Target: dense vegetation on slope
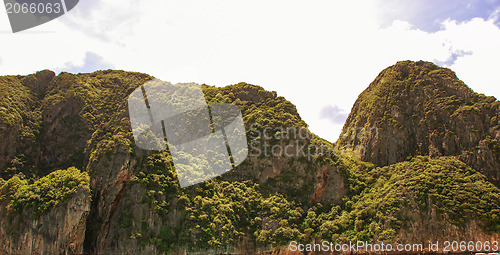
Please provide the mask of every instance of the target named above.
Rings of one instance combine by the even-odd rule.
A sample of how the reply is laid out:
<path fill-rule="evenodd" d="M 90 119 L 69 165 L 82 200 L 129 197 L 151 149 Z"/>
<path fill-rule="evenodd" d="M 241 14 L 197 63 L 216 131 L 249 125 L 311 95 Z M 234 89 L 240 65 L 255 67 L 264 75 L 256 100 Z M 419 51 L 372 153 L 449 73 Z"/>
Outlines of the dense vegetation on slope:
<path fill-rule="evenodd" d="M 17 77 L 11 76 L 0 77 L 0 135 L 2 139 L 0 146 L 0 177 L 7 178 L 21 171 L 26 173 L 33 172 L 32 168 L 35 162 L 36 140 L 40 130 L 41 114 L 39 110 L 34 109 L 39 104 L 30 89 L 22 85 L 21 81 Z"/>
<path fill-rule="evenodd" d="M 338 242 L 342 241 L 373 240 L 389 242 L 396 241 L 399 231 L 412 221 L 412 212 L 419 212 L 421 218 L 430 213 L 431 208 L 437 211 L 439 219 L 459 227 L 464 227 L 470 220 L 477 220 L 485 233 L 500 232 L 500 190 L 487 180 L 485 176 L 452 157 L 443 157 L 434 159 L 427 157 L 417 157 L 411 160 L 386 167 L 351 166 L 352 193 L 344 206 L 323 205 L 319 203 L 305 207 L 276 195 L 267 197 L 262 195 L 259 185 L 248 182 L 209 182 L 202 185 L 193 193 L 179 195 L 179 203 L 186 207 L 186 227 L 175 230 L 164 229 L 164 235 L 168 236 L 169 244 L 193 247 L 224 247 L 245 237 L 250 238 L 261 244 L 286 244 L 293 239 L 305 242 L 314 238 Z M 142 231 L 141 227 L 136 227 L 134 239 Z M 150 233 L 150 240 L 154 240 L 154 234 Z"/>
<path fill-rule="evenodd" d="M 70 198 L 76 193 L 79 188 L 90 191 L 90 179 L 88 174 L 80 171 L 73 167 L 63 170 L 57 170 L 31 183 L 30 180 L 25 179 L 16 175 L 9 180 L 0 182 L 0 201 L 9 200 L 8 208 L 13 213 L 21 213 L 26 209 L 33 209 L 33 216 L 36 217 Z"/>
<path fill-rule="evenodd" d="M 269 189 L 276 188 L 275 181 L 271 178 L 264 189 L 252 182 L 244 181 L 246 177 L 238 177 L 242 181 L 224 182 L 219 178 L 215 187 L 234 187 L 248 191 L 224 200 L 211 194 L 214 187 L 207 184 L 180 191 L 170 154 L 166 152 L 147 152 L 134 147 L 126 105 L 127 95 L 152 77 L 146 75 L 116 71 L 101 71 L 90 74 L 75 75 L 63 73 L 55 77 L 51 71 L 44 71 L 31 76 L 5 77 L 11 83 L 1 83 L 13 91 L 5 90 L 11 95 L 19 94 L 14 103 L 7 100 L 1 101 L 5 106 L 20 105 L 11 109 L 14 113 L 9 114 L 17 117 L 17 122 L 10 121 L 7 115 L 2 117 L 4 136 L 13 130 L 31 128 L 30 136 L 33 140 L 32 153 L 28 158 L 33 161 L 19 160 L 28 151 L 20 148 L 14 150 L 4 158 L 6 167 L 1 168 L 1 173 L 9 185 L 19 183 L 19 192 L 7 196 L 13 209 L 34 205 L 37 216 L 73 193 L 73 187 L 68 185 L 68 193 L 40 194 L 39 182 L 44 182 L 44 188 L 58 186 L 57 181 L 48 177 L 39 178 L 55 169 L 72 165 L 85 169 L 98 184 L 103 186 L 102 175 L 107 175 L 103 170 L 110 167 L 119 154 L 132 156 L 138 162 L 130 179 L 130 185 L 139 184 L 145 191 L 145 202 L 154 212 L 163 217 L 175 210 L 186 211 L 185 223 L 172 230 L 165 226 L 157 233 L 153 233 L 124 207 L 119 213 L 120 225 L 127 230 L 129 237 L 143 244 L 154 243 L 161 249 L 166 249 L 164 240 L 169 240 L 169 247 L 188 244 L 193 247 L 220 247 L 246 236 L 263 244 L 284 242 L 297 237 L 300 233 L 297 226 L 303 210 L 300 204 L 286 199 L 294 196 L 283 192 L 276 194 Z M 259 123 L 254 129 L 261 130 L 266 127 L 307 127 L 298 115 L 295 106 L 283 98 L 256 86 L 243 83 L 222 88 L 203 85 L 204 92 L 208 102 L 237 104 L 241 109 L 246 123 Z M 249 210 L 245 215 L 231 215 L 231 210 L 220 216 L 233 219 L 222 228 L 205 226 L 208 222 L 200 219 L 205 214 L 203 205 L 208 202 L 215 205 L 222 204 L 232 207 L 232 211 Z M 27 121 L 31 113 L 36 113 L 37 126 Z M 181 239 L 194 233 L 200 233 L 196 239 Z M 248 208 L 240 200 L 249 200 L 254 208 Z M 284 140 L 274 135 L 271 142 L 278 143 Z M 23 172 L 20 176 L 27 175 L 26 179 L 20 179 L 16 174 Z M 13 144 L 19 143 L 19 137 L 14 137 Z M 250 221 L 254 222 L 248 227 L 244 225 Z M 290 216 L 290 210 L 298 212 Z M 264 222 L 254 221 L 260 217 Z M 22 103 L 32 100 L 32 104 Z M 15 129 L 11 122 L 18 125 Z M 247 132 L 251 132 L 247 125 Z"/>
<path fill-rule="evenodd" d="M 0 136 L 7 141 L 0 146 L 0 177 L 7 179 L 19 172 L 23 172 L 26 176 L 38 178 L 58 168 L 66 168 L 74 166 L 80 169 L 85 169 L 86 162 L 91 152 L 86 150 L 88 141 L 92 139 L 99 139 L 103 136 L 109 139 L 119 140 L 127 135 L 129 127 L 121 130 L 115 130 L 123 119 L 129 117 L 125 106 L 128 95 L 136 88 L 153 77 L 142 74 L 119 71 L 100 71 L 90 74 L 75 75 L 63 72 L 57 76 L 51 71 L 45 70 L 29 76 L 12 76 L 0 77 L 0 85 L 2 89 L 0 100 Z"/>
<path fill-rule="evenodd" d="M 167 152 L 143 153 L 128 142 L 125 146 L 130 148 L 139 160 L 138 167 L 131 180 L 146 189 L 147 205 L 166 220 L 172 211 L 181 211 L 183 216 L 182 222 L 174 227 L 165 225 L 158 230 L 154 230 L 128 212 L 129 205 L 127 201 L 119 215 L 120 226 L 126 229 L 127 235 L 142 245 L 153 244 L 161 251 L 171 250 L 180 246 L 192 249 L 209 248 L 222 248 L 246 239 L 259 245 L 284 244 L 290 241 L 303 238 L 304 229 L 301 223 L 306 216 L 303 208 L 308 208 L 308 204 L 303 206 L 304 196 L 308 202 L 311 196 L 299 190 L 272 191 L 276 186 L 276 180 L 272 178 L 260 185 L 256 183 L 254 166 L 246 161 L 241 165 L 250 169 L 240 168 L 214 180 L 181 190 L 178 186 L 176 174 L 171 155 Z M 276 127 L 303 127 L 306 131 L 305 124 L 297 113 L 295 106 L 282 97 L 278 97 L 275 92 L 269 92 L 259 87 L 243 83 L 221 88 L 203 85 L 206 98 L 209 103 L 231 103 L 240 106 L 250 141 L 256 131 L 262 131 L 267 127 L 273 127 L 273 131 L 277 131 Z M 276 178 L 285 183 L 297 182 L 293 175 L 287 177 L 281 175 Z M 271 143 L 275 144 L 291 140 L 281 137 L 276 137 L 272 134 Z M 108 142 L 108 151 L 113 150 L 114 143 Z M 250 129 L 250 123 L 258 123 L 254 130 Z M 327 156 L 319 155 L 317 157 L 327 160 Z M 94 153 L 103 155 L 97 148 Z M 292 174 L 294 169 L 285 169 Z M 319 142 L 314 139 L 305 142 Z M 229 182 L 224 179 L 238 179 Z M 249 175 L 242 174 L 245 170 Z M 303 157 L 302 162 L 308 162 Z M 323 164 L 333 164 L 332 161 Z"/>
<path fill-rule="evenodd" d="M 346 210 L 339 214 L 331 222 L 325 222 L 320 231 L 322 237 L 343 240 L 367 240 L 392 241 L 396 236 L 399 230 L 412 221 L 411 214 L 418 211 L 422 218 L 429 213 L 430 208 L 435 209 L 441 219 L 445 219 L 454 225 L 463 227 L 471 220 L 478 220 L 485 232 L 500 232 L 500 190 L 487 180 L 485 176 L 453 157 L 432 158 L 420 156 L 404 162 L 381 168 L 376 168 L 359 176 L 360 181 L 367 184 L 367 188 L 360 194 L 351 198 L 346 204 Z"/>
<path fill-rule="evenodd" d="M 400 233 L 415 219 L 414 214 L 424 218 L 432 211 L 436 211 L 441 221 L 463 229 L 471 221 L 478 221 L 485 233 L 500 232 L 500 192 L 483 174 L 492 179 L 499 158 L 500 148 L 495 132 L 499 129 L 498 102 L 494 98 L 477 95 L 457 79 L 452 72 L 429 63 L 402 62 L 383 71 L 358 100 L 348 120 L 339 144 L 364 145 L 371 164 L 352 156 L 322 152 L 313 148 L 314 155 L 275 156 L 251 155 L 235 170 L 209 181 L 183 189 L 179 186 L 172 157 L 168 151 L 144 151 L 135 146 L 127 110 L 127 95 L 153 77 L 143 74 L 109 70 L 77 75 L 62 73 L 56 76 L 50 71 L 43 71 L 33 75 L 0 77 L 0 136 L 9 143 L 0 144 L 0 173 L 2 178 L 0 194 L 3 204 L 20 213 L 24 207 L 34 208 L 34 217 L 50 212 L 51 208 L 70 198 L 79 187 L 92 190 L 92 207 L 86 223 L 85 244 L 86 252 L 144 251 L 167 252 L 186 248 L 194 250 L 241 246 L 247 248 L 285 245 L 292 240 L 307 242 L 322 240 L 342 241 L 373 240 L 399 241 Z M 249 142 L 259 141 L 282 146 L 334 145 L 308 132 L 306 123 L 300 118 L 294 105 L 285 99 L 258 86 L 241 83 L 221 88 L 201 85 L 208 103 L 232 103 L 241 108 Z M 359 128 L 371 129 L 374 125 L 379 129 L 375 136 L 358 136 Z M 293 136 L 290 126 L 306 133 L 305 139 Z M 266 141 L 263 132 L 266 127 L 271 137 Z M 453 155 L 457 157 L 435 157 L 441 155 Z M 420 154 L 432 157 L 412 157 Z M 97 250 L 105 246 L 110 250 Z"/>

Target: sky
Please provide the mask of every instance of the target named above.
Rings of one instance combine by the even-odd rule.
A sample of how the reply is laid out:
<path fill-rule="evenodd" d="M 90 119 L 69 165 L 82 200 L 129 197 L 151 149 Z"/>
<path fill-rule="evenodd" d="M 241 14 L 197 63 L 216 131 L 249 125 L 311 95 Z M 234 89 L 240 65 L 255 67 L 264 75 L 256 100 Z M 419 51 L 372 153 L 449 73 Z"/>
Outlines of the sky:
<path fill-rule="evenodd" d="M 500 56 L 500 0 L 418 0 L 314 1 L 246 1 L 230 0 L 178 1 L 82 0 L 75 8 L 59 18 L 25 31 L 12 33 L 6 12 L 0 11 L 0 75 L 17 74 L 29 74 L 45 69 L 75 73 L 107 69 L 117 69 L 147 73 L 165 81 L 186 82 L 222 86 L 244 82 L 261 86 L 268 90 L 276 91 L 297 106 L 299 114 L 309 125 L 311 131 L 332 142 L 336 141 L 349 112 L 357 97 L 383 69 L 401 60 L 430 61 L 453 70 L 461 80 L 478 93 L 500 98 L 499 60 Z"/>

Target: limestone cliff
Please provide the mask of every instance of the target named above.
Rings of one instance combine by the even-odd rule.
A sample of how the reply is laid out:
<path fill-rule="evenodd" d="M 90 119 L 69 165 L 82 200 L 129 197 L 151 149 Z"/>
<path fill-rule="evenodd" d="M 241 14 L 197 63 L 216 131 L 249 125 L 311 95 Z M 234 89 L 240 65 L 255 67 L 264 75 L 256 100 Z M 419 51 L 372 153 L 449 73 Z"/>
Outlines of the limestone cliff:
<path fill-rule="evenodd" d="M 342 171 L 332 160 L 335 155 L 308 154 L 308 145 L 332 145 L 310 133 L 291 103 L 271 92 L 244 83 L 222 88 L 202 86 L 208 102 L 224 102 L 238 105 L 242 111 L 249 140 L 256 142 L 251 149 L 251 155 L 235 170 L 213 181 L 182 190 L 178 186 L 175 172 L 169 152 L 142 151 L 133 142 L 126 102 L 129 93 L 153 77 L 142 74 L 109 70 L 77 75 L 62 73 L 57 76 L 51 71 L 43 71 L 32 75 L 0 77 L 8 100 L 2 102 L 1 137 L 9 141 L 9 145 L 2 144 L 0 163 L 1 175 L 5 180 L 22 174 L 28 183 L 57 169 L 76 166 L 90 175 L 91 200 L 81 205 L 81 217 L 74 227 L 78 230 L 78 241 L 71 241 L 72 252 L 91 254 L 116 253 L 146 254 L 172 252 L 212 250 L 216 251 L 229 250 L 242 252 L 267 248 L 272 243 L 278 244 L 301 233 L 298 229 L 303 210 L 311 203 L 325 203 L 340 204 L 348 191 Z M 233 187 L 231 183 L 237 184 L 237 190 L 248 190 L 229 200 L 233 210 L 249 210 L 241 215 L 229 211 L 222 215 L 229 218 L 229 225 L 215 226 L 210 231 L 221 231 L 218 243 L 212 243 L 205 221 L 199 221 L 198 214 L 208 214 L 196 198 L 219 203 L 219 197 L 211 197 L 215 184 L 220 193 L 231 194 Z M 25 246 L 22 242 L 7 241 L 5 251 L 31 251 L 36 254 L 57 249 L 69 251 L 57 242 L 46 239 L 38 239 L 32 231 L 13 226 L 39 246 Z M 71 200 L 48 210 L 27 223 L 27 229 L 39 228 L 38 224 L 56 216 L 62 219 L 60 211 L 73 211 L 78 195 Z M 266 145 L 288 146 L 293 155 L 274 154 L 262 151 Z M 53 235 L 67 233 L 66 229 L 59 230 L 52 224 L 43 224 Z M 3 231 L 0 235 L 8 240 L 19 240 L 15 234 Z M 250 208 L 241 207 L 238 200 L 252 200 Z M 269 138 L 261 133 L 266 126 L 274 129 Z M 277 235 L 276 231 L 291 231 L 286 238 Z M 289 137 L 276 131 L 281 128 L 291 133 Z M 296 210 L 295 215 L 287 215 L 290 209 Z M 294 219 L 283 226 L 279 222 Z M 17 197 L 11 196 L 9 201 L 16 201 Z M 64 238 L 58 241 L 67 243 Z M 254 219 L 264 220 L 266 224 Z"/>
<path fill-rule="evenodd" d="M 498 181 L 499 157 L 499 103 L 493 98 L 476 94 L 455 77 L 452 71 L 424 62 L 401 62 L 382 72 L 355 103 L 338 144 L 365 147 L 363 160 L 333 149 L 334 145 L 312 134 L 291 102 L 258 86 L 242 83 L 221 88 L 202 85 L 207 103 L 227 103 L 239 106 L 243 115 L 250 156 L 234 170 L 212 180 L 181 189 L 177 180 L 176 169 L 169 151 L 149 151 L 138 148 L 134 143 L 126 99 L 136 89 L 153 78 L 145 74 L 108 70 L 85 74 L 54 73 L 47 70 L 31 75 L 0 77 L 0 150 L 0 252 L 16 254 L 216 254 L 223 253 L 246 254 L 292 254 L 284 248 L 291 239 L 305 242 L 359 240 L 421 241 L 430 236 L 434 238 L 457 237 L 498 238 L 499 213 L 497 208 L 500 190 L 490 183 Z M 450 230 L 441 234 L 435 229 L 439 226 Z M 457 208 L 464 212 L 459 215 L 450 212 Z M 427 231 L 425 236 L 419 235 L 418 228 Z M 467 200 L 476 201 L 472 207 Z"/>
<path fill-rule="evenodd" d="M 363 150 L 363 160 L 375 163 L 381 167 L 404 161 L 417 155 L 444 156 L 456 156 L 464 162 L 489 177 L 491 181 L 500 187 L 500 102 L 493 97 L 489 97 L 476 93 L 456 77 L 455 73 L 448 69 L 439 67 L 432 63 L 420 61 L 418 62 L 402 61 L 382 71 L 368 87 L 357 99 L 343 128 L 343 132 L 338 141 L 340 145 L 349 145 Z"/>
<path fill-rule="evenodd" d="M 73 198 L 53 209 L 48 213 L 36 218 L 32 217 L 33 213 L 33 208 L 24 211 L 20 214 L 9 212 L 5 202 L 0 205 L 0 216 L 2 220 L 0 222 L 0 253 L 5 254 L 82 254 L 83 250 L 83 243 L 87 217 L 90 211 L 90 203 L 89 192 L 80 188 Z"/>

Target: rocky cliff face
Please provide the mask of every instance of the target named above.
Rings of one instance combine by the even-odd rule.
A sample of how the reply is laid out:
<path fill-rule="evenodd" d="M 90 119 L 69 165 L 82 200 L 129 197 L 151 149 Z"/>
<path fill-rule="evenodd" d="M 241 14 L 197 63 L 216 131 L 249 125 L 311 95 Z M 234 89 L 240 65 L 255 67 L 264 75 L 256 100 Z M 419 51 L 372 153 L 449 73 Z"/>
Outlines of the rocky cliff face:
<path fill-rule="evenodd" d="M 86 227 L 86 222 L 90 209 L 90 205 L 89 192 L 81 188 L 72 198 L 63 204 L 55 208 L 48 213 L 36 218 L 32 217 L 33 213 L 33 209 L 27 210 L 20 214 L 14 214 L 7 211 L 7 203 L 2 203 L 0 207 L 0 216 L 2 219 L 0 222 L 0 252 L 3 254 L 82 254 L 83 250 L 84 235 Z"/>
<path fill-rule="evenodd" d="M 32 75 L 0 77 L 0 136 L 5 143 L 0 144 L 0 176 L 0 191 L 0 243 L 0 253 L 67 254 L 210 254 L 224 253 L 247 254 L 296 254 L 282 248 L 291 240 L 306 242 L 325 240 L 420 240 L 417 229 L 428 227 L 428 236 L 439 238 L 454 236 L 465 237 L 495 238 L 500 229 L 484 227 L 485 223 L 497 224 L 499 212 L 495 212 L 500 191 L 475 171 L 485 173 L 493 181 L 498 181 L 498 156 L 499 104 L 495 99 L 476 94 L 457 79 L 451 71 L 423 62 L 402 62 L 383 71 L 357 101 L 347 121 L 339 143 L 365 146 L 365 159 L 379 166 L 334 151 L 332 144 L 310 133 L 291 102 L 257 86 L 242 83 L 221 88 L 202 85 L 207 103 L 229 103 L 241 107 L 249 146 L 249 157 L 234 170 L 214 179 L 183 189 L 179 187 L 171 156 L 168 151 L 145 151 L 134 145 L 127 108 L 128 95 L 153 77 L 144 74 L 110 70 L 78 75 L 43 71 Z M 91 177 L 84 189 L 64 199 L 40 191 L 48 181 L 29 186 L 55 170 L 75 167 Z M 463 199 L 476 199 L 478 207 L 471 208 L 464 204 L 466 214 L 459 216 L 449 213 L 453 205 L 462 204 Z M 47 197 L 60 201 L 44 208 L 43 213 L 33 213 L 40 201 L 47 202 Z M 478 189 L 454 189 L 462 184 L 461 179 L 474 179 Z M 437 187 L 453 188 L 446 195 L 447 203 L 439 203 Z M 424 177 L 424 185 L 412 190 L 412 180 Z M 440 167 L 450 175 L 445 179 L 428 177 L 442 175 L 434 170 Z M 431 155 L 430 159 L 417 159 L 411 162 L 402 162 L 415 155 Z M 469 168 L 455 158 L 433 159 L 442 155 L 453 155 L 475 169 Z M 452 231 L 440 234 L 428 224 L 444 227 Z M 401 174 L 401 168 L 413 168 L 405 175 Z M 64 195 L 66 184 L 56 185 Z M 400 201 L 413 201 L 417 203 L 401 205 Z M 458 218 L 469 219 L 462 223 L 454 221 Z"/>
<path fill-rule="evenodd" d="M 192 246 L 199 238 L 190 235 L 203 230 L 194 230 L 202 224 L 194 225 L 197 219 L 188 216 L 198 212 L 196 208 L 192 208 L 196 196 L 203 195 L 198 185 L 181 191 L 177 185 L 175 172 L 168 152 L 162 153 L 141 150 L 134 145 L 130 127 L 126 101 L 129 94 L 136 88 L 152 78 L 147 75 L 117 71 L 102 71 L 91 74 L 74 75 L 65 73 L 56 76 L 50 71 L 43 71 L 30 76 L 2 77 L 8 95 L 16 101 L 5 101 L 1 135 L 11 143 L 2 147 L 0 166 L 2 177 L 6 179 L 21 172 L 28 177 L 35 179 L 59 168 L 74 166 L 90 174 L 91 203 L 78 200 L 78 196 L 28 223 L 27 227 L 17 230 L 36 245 L 26 246 L 11 240 L 19 240 L 17 236 L 5 231 L 0 233 L 2 237 L 10 235 L 1 251 L 27 251 L 57 253 L 63 251 L 92 254 L 150 254 L 168 251 L 181 253 L 186 250 L 196 251 L 202 246 Z M 286 197 L 301 203 L 321 202 L 339 204 L 347 191 L 345 180 L 337 166 L 324 160 L 320 154 L 308 155 L 308 145 L 322 141 L 308 131 L 305 124 L 299 117 L 294 106 L 274 92 L 268 92 L 258 87 L 245 84 L 239 84 L 221 89 L 205 85 L 204 90 L 208 102 L 225 102 L 239 105 L 242 110 L 249 138 L 256 141 L 247 160 L 235 170 L 222 176 L 219 181 L 235 182 L 250 181 L 263 185 L 255 193 L 267 197 L 287 191 Z M 221 250 L 243 251 L 262 249 L 266 244 L 255 244 L 255 235 L 242 224 L 235 233 L 249 236 L 237 244 L 232 243 L 224 248 L 208 248 L 214 251 Z M 71 250 L 62 244 L 47 239 L 40 239 L 31 231 L 38 228 L 41 223 L 54 237 L 69 234 L 68 229 L 74 229 L 70 238 L 78 234 L 78 238 L 69 242 L 63 238 L 57 241 L 71 244 Z M 276 136 L 276 129 L 268 140 L 260 133 L 267 124 L 268 128 L 292 128 L 289 132 L 302 132 L 300 137 L 296 134 L 285 137 Z M 77 214 L 81 216 L 78 220 L 60 229 L 53 224 L 45 224 L 48 219 L 70 217 L 73 221 Z M 264 145 L 280 145 L 294 152 L 290 157 L 264 150 Z M 272 224 L 266 231 L 276 231 L 281 218 L 286 216 L 284 207 L 275 220 L 261 216 Z M 62 215 L 60 211 L 74 211 L 74 215 Z M 251 214 L 263 214 L 258 210 L 253 210 Z M 276 204 L 277 208 L 289 202 L 285 199 L 283 204 Z M 178 240 L 183 238 L 185 243 L 180 245 Z M 259 124 L 252 129 L 251 124 Z M 222 235 L 235 235 L 231 232 Z M 253 201 L 259 205 L 260 200 Z"/>
<path fill-rule="evenodd" d="M 445 156 L 457 156 L 472 167 L 488 176 L 498 187 L 500 183 L 500 102 L 494 98 L 475 93 L 455 76 L 453 71 L 424 61 L 417 62 L 403 61 L 382 71 L 356 101 L 344 126 L 343 133 L 337 142 L 342 145 L 349 144 L 356 148 L 362 148 L 364 155 L 362 159 L 380 166 L 385 166 L 404 161 L 416 155 Z"/>

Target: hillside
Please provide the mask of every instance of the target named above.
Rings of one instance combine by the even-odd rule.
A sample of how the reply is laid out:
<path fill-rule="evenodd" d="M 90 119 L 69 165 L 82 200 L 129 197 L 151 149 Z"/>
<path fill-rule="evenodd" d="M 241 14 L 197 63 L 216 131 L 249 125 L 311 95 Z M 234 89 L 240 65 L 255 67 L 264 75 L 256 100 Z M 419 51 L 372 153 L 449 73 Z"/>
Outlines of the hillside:
<path fill-rule="evenodd" d="M 417 62 L 403 61 L 382 71 L 356 101 L 344 126 L 343 132 L 338 141 L 340 145 L 350 144 L 354 147 L 361 145 L 364 150 L 363 160 L 381 166 L 385 166 L 404 161 L 417 155 L 442 156 L 454 156 L 487 176 L 496 185 L 500 187 L 500 103 L 495 98 L 476 93 L 456 77 L 455 73 L 448 69 L 439 67 L 429 62 Z M 361 131 L 377 129 L 368 135 L 364 135 Z"/>
<path fill-rule="evenodd" d="M 426 242 L 428 238 L 441 239 L 472 238 L 480 240 L 498 239 L 500 220 L 500 191 L 497 186 L 499 157 L 497 129 L 498 100 L 474 93 L 450 71 L 424 62 L 401 62 L 383 71 L 355 103 L 338 144 L 365 145 L 367 153 L 360 159 L 348 151 L 329 150 L 335 146 L 311 133 L 291 102 L 258 86 L 241 83 L 220 88 L 202 84 L 203 92 L 208 103 L 229 103 L 241 107 L 249 149 L 248 158 L 234 170 L 211 180 L 181 189 L 170 151 L 147 151 L 135 146 L 127 106 L 128 94 L 154 77 L 145 74 L 108 70 L 85 74 L 54 73 L 46 70 L 27 76 L 0 76 L 0 178 L 0 253 L 69 254 L 148 254 L 219 253 L 250 254 L 285 251 L 289 242 L 352 241 Z M 359 127 L 375 127 L 379 138 L 358 136 Z M 274 146 L 291 149 L 292 154 L 268 152 Z M 450 133 L 449 137 L 430 135 L 427 131 Z"/>

